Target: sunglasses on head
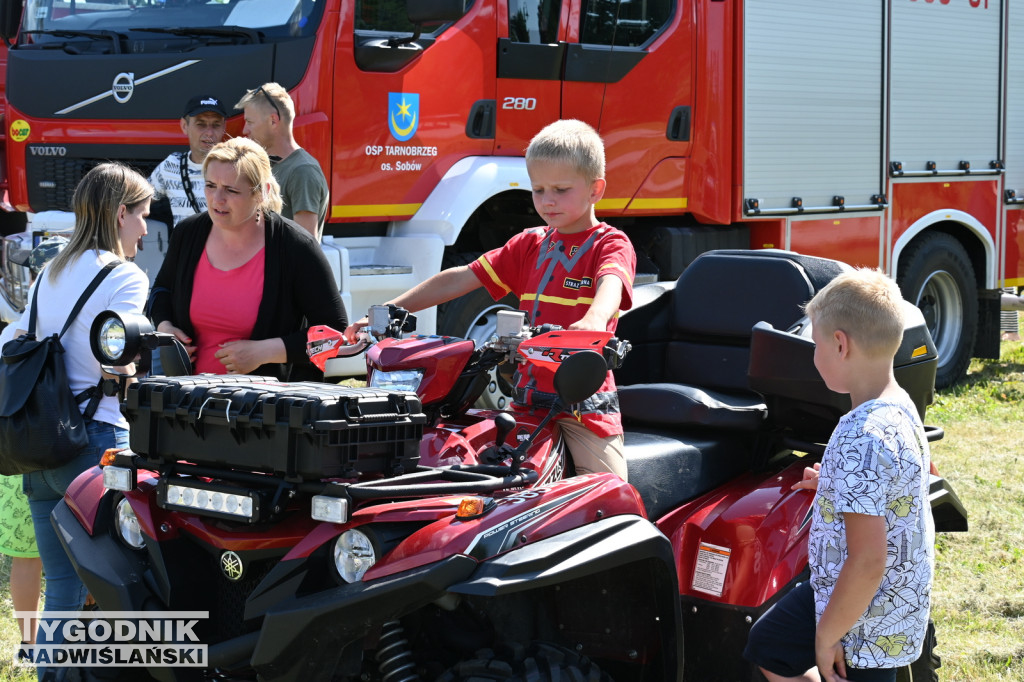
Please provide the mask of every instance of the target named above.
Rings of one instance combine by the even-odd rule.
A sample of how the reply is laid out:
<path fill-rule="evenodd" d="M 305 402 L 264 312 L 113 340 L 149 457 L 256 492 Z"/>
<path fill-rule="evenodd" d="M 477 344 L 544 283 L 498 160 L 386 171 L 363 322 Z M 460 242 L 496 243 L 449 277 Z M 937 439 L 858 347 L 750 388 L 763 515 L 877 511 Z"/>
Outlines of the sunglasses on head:
<path fill-rule="evenodd" d="M 273 108 L 279 119 L 281 119 L 281 113 L 278 106 L 273 98 L 264 90 L 263 86 L 259 86 L 258 91 L 263 94 L 263 95 Z"/>

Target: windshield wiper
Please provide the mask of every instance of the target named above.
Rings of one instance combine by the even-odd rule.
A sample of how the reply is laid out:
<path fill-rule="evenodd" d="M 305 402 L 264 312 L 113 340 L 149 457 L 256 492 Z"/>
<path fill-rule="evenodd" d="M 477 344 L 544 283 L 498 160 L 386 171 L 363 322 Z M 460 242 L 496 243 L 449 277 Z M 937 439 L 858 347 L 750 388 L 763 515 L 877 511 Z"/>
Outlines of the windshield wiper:
<path fill-rule="evenodd" d="M 112 43 L 114 54 L 122 54 L 121 40 L 126 36 L 118 32 L 106 30 L 71 30 L 59 29 L 57 30 L 36 30 L 22 31 L 21 35 L 32 34 L 38 34 L 52 36 L 62 38 L 70 38 L 83 37 L 98 40 L 96 39 L 108 40 Z M 61 47 L 67 47 L 65 42 Z"/>
<path fill-rule="evenodd" d="M 193 36 L 197 37 L 210 36 L 242 37 L 247 39 L 250 44 L 257 44 L 262 42 L 260 32 L 253 29 L 231 26 L 221 27 L 181 27 L 169 28 L 149 27 L 131 29 L 136 31 L 165 33 L 182 36 Z"/>

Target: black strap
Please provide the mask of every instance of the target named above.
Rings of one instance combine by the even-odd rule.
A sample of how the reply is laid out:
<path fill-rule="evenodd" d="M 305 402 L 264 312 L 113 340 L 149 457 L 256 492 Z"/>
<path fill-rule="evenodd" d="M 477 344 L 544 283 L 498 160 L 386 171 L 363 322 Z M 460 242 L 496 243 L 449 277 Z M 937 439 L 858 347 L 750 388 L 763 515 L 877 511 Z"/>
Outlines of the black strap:
<path fill-rule="evenodd" d="M 114 380 L 105 379 L 102 374 L 96 386 L 91 386 L 75 396 L 76 403 L 80 404 L 88 399 L 88 403 L 82 414 L 85 419 L 92 419 L 99 405 L 100 401 L 105 396 L 104 385 Z"/>
<path fill-rule="evenodd" d="M 109 262 L 100 270 L 80 297 L 71 312 L 58 337 L 61 338 L 73 322 L 91 295 L 110 272 L 123 262 L 115 259 Z M 30 311 L 28 329 L 28 336 L 34 339 L 37 311 L 38 290 L 41 285 L 41 281 L 37 281 L 33 290 L 32 305 Z M 44 277 L 41 272 L 39 278 Z"/>
<path fill-rule="evenodd" d="M 27 336 L 32 339 L 35 339 L 35 328 L 38 290 L 41 285 L 40 279 L 42 275 L 41 272 L 37 279 L 33 292 L 32 303 L 29 318 L 29 322 L 27 332 Z"/>
<path fill-rule="evenodd" d="M 181 152 L 179 168 L 183 189 L 191 207 L 196 214 L 201 213 L 202 209 L 200 208 L 193 191 L 191 181 L 188 170 L 188 159 L 190 151 Z"/>
<path fill-rule="evenodd" d="M 73 322 L 92 294 L 111 271 L 123 263 L 119 260 L 114 260 L 109 262 L 103 266 L 77 301 L 59 335 L 58 338 L 62 338 L 64 334 Z M 33 315 L 35 312 L 35 299 L 33 302 Z"/>
<path fill-rule="evenodd" d="M 90 297 L 110 272 L 111 272 L 123 262 L 116 259 L 109 262 L 102 267 L 79 298 L 57 338 L 61 338 L 76 318 Z M 75 396 L 76 403 L 81 403 L 89 399 L 89 403 L 83 413 L 83 417 L 90 420 L 95 413 L 103 394 L 102 389 L 104 378 L 101 376 L 97 386 L 92 386 Z M 31 338 L 35 338 L 35 328 L 38 292 L 41 282 L 37 282 L 33 294 L 32 305 L 30 313 L 28 334 Z M 40 277 L 44 276 L 41 272 Z"/>

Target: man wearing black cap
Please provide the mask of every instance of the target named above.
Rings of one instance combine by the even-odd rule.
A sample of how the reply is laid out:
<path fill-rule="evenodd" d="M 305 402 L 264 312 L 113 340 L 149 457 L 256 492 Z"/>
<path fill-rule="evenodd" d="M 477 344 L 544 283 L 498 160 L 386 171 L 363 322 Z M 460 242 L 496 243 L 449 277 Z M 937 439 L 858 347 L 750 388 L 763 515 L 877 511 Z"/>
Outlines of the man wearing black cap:
<path fill-rule="evenodd" d="M 189 152 L 175 152 L 165 159 L 153 172 L 149 179 L 155 190 L 155 201 L 165 198 L 169 201 L 173 222 L 170 229 L 184 218 L 206 210 L 202 164 L 209 150 L 223 139 L 225 133 L 226 111 L 221 100 L 217 97 L 200 95 L 191 98 L 185 108 L 180 123 L 182 132 L 189 138 Z M 152 217 L 160 219 L 155 210 L 151 210 Z"/>

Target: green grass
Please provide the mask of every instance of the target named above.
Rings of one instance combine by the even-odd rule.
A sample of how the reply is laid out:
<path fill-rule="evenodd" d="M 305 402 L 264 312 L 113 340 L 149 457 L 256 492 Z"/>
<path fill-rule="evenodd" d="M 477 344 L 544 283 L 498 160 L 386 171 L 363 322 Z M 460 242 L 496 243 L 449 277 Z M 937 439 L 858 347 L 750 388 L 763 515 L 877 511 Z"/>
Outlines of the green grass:
<path fill-rule="evenodd" d="M 932 459 L 957 491 L 969 514 L 970 532 L 938 535 L 933 608 L 943 665 L 941 679 L 963 681 L 1024 680 L 1024 516 L 1024 365 L 1024 343 L 1003 342 L 1000 360 L 973 361 L 966 382 L 939 394 L 926 420 L 945 428 L 945 439 L 932 445 Z"/>
<path fill-rule="evenodd" d="M 970 532 L 938 535 L 933 610 L 939 642 L 938 651 L 944 662 L 939 674 L 943 681 L 982 682 L 1024 680 L 1024 453 L 1024 343 L 1003 342 L 1000 361 L 973 361 L 966 382 L 938 394 L 926 420 L 945 429 L 945 439 L 932 445 L 933 462 L 951 483 L 970 514 Z M 13 667 L 9 654 L 20 639 L 12 615 L 13 609 L 8 590 L 10 560 L 3 556 L 0 560 L 0 681 L 30 682 L 36 677 Z"/>
<path fill-rule="evenodd" d="M 13 614 L 14 610 L 9 591 L 10 563 L 10 558 L 0 554 L 0 682 L 34 682 L 36 678 L 35 670 L 30 668 L 18 668 L 13 665 L 12 660 L 15 646 L 22 640 Z"/>

